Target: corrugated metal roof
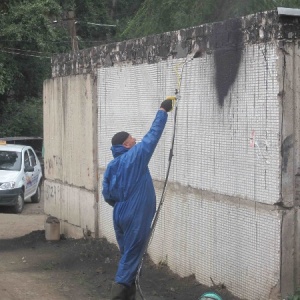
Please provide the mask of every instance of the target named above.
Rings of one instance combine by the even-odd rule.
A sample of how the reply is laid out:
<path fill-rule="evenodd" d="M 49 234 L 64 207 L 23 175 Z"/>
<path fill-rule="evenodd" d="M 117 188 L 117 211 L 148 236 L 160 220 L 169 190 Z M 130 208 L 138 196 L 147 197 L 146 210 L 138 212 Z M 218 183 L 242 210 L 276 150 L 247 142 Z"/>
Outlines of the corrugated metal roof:
<path fill-rule="evenodd" d="M 279 7 L 277 8 L 278 14 L 279 15 L 296 16 L 300 16 L 300 9 L 293 8 L 289 8 Z"/>

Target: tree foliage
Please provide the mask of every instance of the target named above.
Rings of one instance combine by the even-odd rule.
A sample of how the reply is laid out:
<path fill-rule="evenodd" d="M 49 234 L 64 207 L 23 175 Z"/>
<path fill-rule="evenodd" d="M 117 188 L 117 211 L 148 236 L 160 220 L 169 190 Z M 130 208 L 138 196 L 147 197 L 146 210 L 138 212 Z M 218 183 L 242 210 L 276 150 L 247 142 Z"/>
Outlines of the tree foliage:
<path fill-rule="evenodd" d="M 41 106 L 42 88 L 44 79 L 50 76 L 50 58 L 52 53 L 66 50 L 54 41 L 67 37 L 67 33 L 63 29 L 54 27 L 52 21 L 56 16 L 61 14 L 61 8 L 55 0 L 31 0 L 4 1 L 0 7 L 0 117 L 0 136 L 14 133 L 15 135 L 23 133 L 27 135 L 34 134 L 37 119 L 35 114 L 38 110 L 42 114 L 41 108 L 30 111 L 33 107 L 33 100 L 27 101 L 28 98 L 36 98 L 36 104 Z M 42 122 L 38 122 L 40 128 L 39 130 L 41 135 Z M 27 124 L 26 120 L 30 120 L 30 124 Z"/>
<path fill-rule="evenodd" d="M 28 98 L 21 102 L 12 101 L 8 101 L 5 105 L 2 106 L 2 112 L 0 125 L 0 129 L 1 137 L 18 136 L 43 136 L 43 104 L 41 98 Z"/>
<path fill-rule="evenodd" d="M 22 101 L 25 96 L 36 97 L 41 95 L 43 78 L 50 75 L 50 57 L 52 52 L 58 52 L 62 49 L 52 42 L 63 36 L 67 35 L 60 30 L 56 30 L 51 23 L 51 18 L 59 14 L 61 10 L 60 6 L 53 0 L 38 0 L 32 1 L 10 1 L 1 9 L 0 28 L 0 63 L 3 67 L 0 72 L 2 80 L 0 86 L 0 102 L 6 102 L 12 94 L 15 100 Z"/>
<path fill-rule="evenodd" d="M 206 23 L 220 21 L 230 18 L 273 9 L 280 6 L 289 7 L 300 7 L 300 0 L 210 0 L 166 0 L 162 1 L 158 0 L 145 0 L 142 6 L 128 24 L 121 34 L 121 38 L 134 38 L 169 31 L 190 27 Z"/>
<path fill-rule="evenodd" d="M 33 135 L 42 134 L 42 122 L 36 114 L 38 111 L 42 116 L 42 93 L 43 81 L 51 76 L 50 58 L 53 54 L 72 51 L 71 40 L 77 39 L 79 49 L 86 48 L 108 42 L 160 33 L 241 16 L 278 7 L 300 7 L 300 0 L 1 0 L 0 5 L 0 136 L 9 135 Z M 70 19 L 70 12 L 74 13 L 74 18 Z M 105 24 L 118 26 L 105 26 Z"/>

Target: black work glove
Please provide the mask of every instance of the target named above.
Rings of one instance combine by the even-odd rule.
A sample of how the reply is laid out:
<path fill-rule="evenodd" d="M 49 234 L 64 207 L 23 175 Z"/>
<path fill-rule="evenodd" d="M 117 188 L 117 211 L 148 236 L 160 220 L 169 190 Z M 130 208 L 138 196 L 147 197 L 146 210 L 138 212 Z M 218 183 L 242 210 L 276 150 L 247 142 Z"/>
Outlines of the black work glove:
<path fill-rule="evenodd" d="M 173 108 L 173 101 L 175 100 L 167 99 L 162 102 L 160 107 L 164 109 L 165 109 L 166 112 L 170 112 Z"/>

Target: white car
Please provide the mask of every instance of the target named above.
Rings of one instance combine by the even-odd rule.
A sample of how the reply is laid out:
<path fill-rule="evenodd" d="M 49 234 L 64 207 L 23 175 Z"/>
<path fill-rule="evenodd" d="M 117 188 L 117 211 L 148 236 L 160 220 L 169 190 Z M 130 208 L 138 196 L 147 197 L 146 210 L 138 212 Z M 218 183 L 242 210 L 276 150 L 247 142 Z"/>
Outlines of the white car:
<path fill-rule="evenodd" d="M 36 154 L 32 147 L 28 146 L 11 144 L 6 144 L 3 141 L 0 145 L 0 206 L 11 206 L 14 213 L 21 213 L 24 207 L 24 200 L 32 199 L 30 200 L 35 203 L 40 202 L 41 196 L 42 171 L 40 163 Z"/>

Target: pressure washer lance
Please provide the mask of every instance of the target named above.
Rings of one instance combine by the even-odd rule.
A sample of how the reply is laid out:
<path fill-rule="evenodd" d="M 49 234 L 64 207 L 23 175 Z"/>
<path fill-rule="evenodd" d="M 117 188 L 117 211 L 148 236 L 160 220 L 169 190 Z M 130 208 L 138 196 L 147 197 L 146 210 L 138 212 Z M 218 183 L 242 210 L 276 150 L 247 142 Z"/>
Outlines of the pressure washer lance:
<path fill-rule="evenodd" d="M 181 97 L 180 94 L 181 82 L 183 70 L 186 64 L 194 59 L 202 56 L 201 50 L 197 50 L 191 59 L 186 58 L 184 63 L 178 64 L 182 66 L 180 74 L 176 71 L 178 78 L 178 87 L 175 91 L 175 96 L 167 96 L 165 100 L 172 100 L 174 113 L 173 132 L 171 146 L 169 154 L 168 165 L 167 171 L 164 183 L 163 190 L 159 204 L 151 224 L 150 231 L 147 241 L 142 252 L 138 269 L 135 280 L 136 287 L 137 287 L 140 294 L 142 300 L 146 300 L 142 292 L 140 285 L 140 278 L 144 257 L 146 253 L 153 236 L 155 228 L 159 215 L 161 209 L 165 198 L 166 191 L 170 170 L 171 166 L 171 162 L 174 155 L 173 152 L 175 139 L 176 129 L 177 117 L 178 103 Z"/>
<path fill-rule="evenodd" d="M 176 129 L 175 131 L 177 112 L 178 107 L 177 105 L 177 101 L 175 100 L 179 100 L 178 96 L 168 96 L 167 95 L 166 100 L 172 100 L 173 104 L 174 114 L 174 118 L 173 133 L 171 146 L 169 154 L 168 165 L 166 176 L 164 183 L 163 190 L 159 204 L 154 217 L 150 228 L 150 232 L 142 253 L 142 257 L 140 258 L 140 262 L 135 280 L 136 287 L 137 287 L 139 292 L 142 299 L 143 300 L 145 300 L 139 283 L 143 261 L 149 245 L 152 239 L 154 231 L 159 215 L 161 209 L 165 198 L 166 191 L 170 170 L 172 158 L 174 156 L 173 152 L 175 139 L 175 135 Z"/>

